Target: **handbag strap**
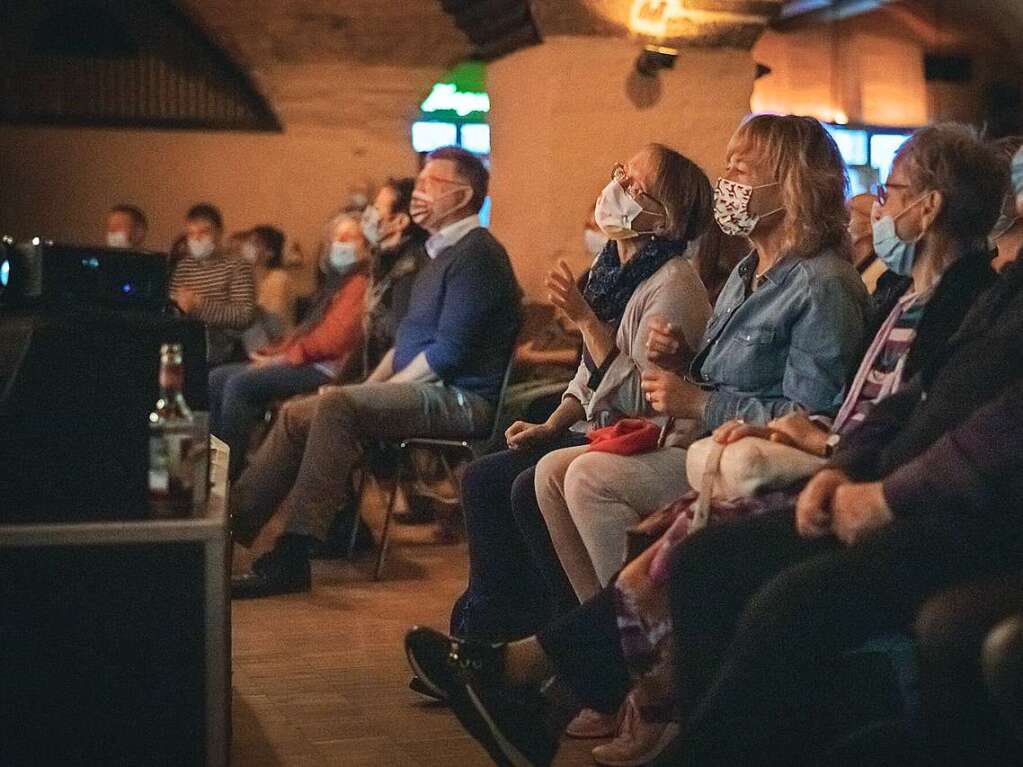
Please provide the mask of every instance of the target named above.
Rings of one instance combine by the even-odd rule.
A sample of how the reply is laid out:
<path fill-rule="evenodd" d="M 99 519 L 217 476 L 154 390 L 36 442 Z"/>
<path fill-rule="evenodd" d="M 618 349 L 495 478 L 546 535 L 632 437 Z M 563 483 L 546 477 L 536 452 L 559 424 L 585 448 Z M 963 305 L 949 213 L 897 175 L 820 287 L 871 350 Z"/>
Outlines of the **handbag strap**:
<path fill-rule="evenodd" d="M 708 454 L 705 464 L 698 496 L 693 507 L 693 518 L 688 528 L 690 533 L 701 529 L 706 526 L 709 520 L 713 490 L 716 481 L 720 475 L 721 460 L 726 444 L 714 441 Z"/>

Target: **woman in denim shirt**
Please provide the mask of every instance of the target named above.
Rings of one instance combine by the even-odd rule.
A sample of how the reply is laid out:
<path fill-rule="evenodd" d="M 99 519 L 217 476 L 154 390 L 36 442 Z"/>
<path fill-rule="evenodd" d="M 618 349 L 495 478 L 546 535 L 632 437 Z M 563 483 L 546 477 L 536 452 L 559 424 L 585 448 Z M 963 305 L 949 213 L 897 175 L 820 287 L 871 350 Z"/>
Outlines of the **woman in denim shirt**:
<path fill-rule="evenodd" d="M 534 480 L 542 514 L 564 570 L 580 601 L 592 597 L 622 565 L 627 528 L 686 492 L 685 448 L 693 438 L 736 418 L 760 424 L 794 411 L 834 416 L 862 350 L 867 293 L 851 262 L 845 202 L 846 175 L 839 149 L 818 121 L 806 117 L 760 115 L 743 122 L 728 146 L 726 172 L 715 190 L 715 219 L 725 234 L 748 236 L 754 249 L 732 272 L 721 293 L 686 379 L 672 371 L 681 369 L 685 344 L 676 328 L 650 320 L 649 359 L 657 365 L 644 370 L 642 387 L 653 410 L 678 420 L 663 449 L 630 457 L 592 451 L 575 458 L 567 472 L 560 475 L 541 461 Z M 649 744 L 663 736 L 663 725 L 638 723 L 634 725 L 621 740 Z M 625 758 L 615 747 L 614 759 Z"/>

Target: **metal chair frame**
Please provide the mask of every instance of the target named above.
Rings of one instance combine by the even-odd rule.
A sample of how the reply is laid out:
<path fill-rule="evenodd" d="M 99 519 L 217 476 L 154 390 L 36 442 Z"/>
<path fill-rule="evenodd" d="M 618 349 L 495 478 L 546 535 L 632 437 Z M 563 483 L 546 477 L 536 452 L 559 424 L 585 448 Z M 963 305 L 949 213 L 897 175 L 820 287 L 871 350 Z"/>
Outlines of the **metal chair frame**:
<path fill-rule="evenodd" d="M 482 457 L 484 448 L 494 442 L 500 429 L 504 413 L 505 400 L 514 362 L 514 350 L 506 366 L 497 402 L 494 411 L 493 423 L 489 434 L 484 438 L 446 439 L 415 437 L 385 444 L 397 448 L 398 457 L 393 484 L 388 496 L 383 528 L 381 533 L 374 572 L 374 580 L 381 580 L 390 542 L 391 525 L 398 494 L 403 491 L 405 468 L 410 449 L 417 448 L 429 451 L 439 458 L 449 480 L 457 490 L 459 485 L 448 457 L 448 452 L 454 451 L 463 454 L 466 461 L 472 461 Z M 355 496 L 358 500 L 358 507 L 360 515 L 365 488 L 372 473 L 364 463 L 360 470 L 360 475 L 355 488 Z M 353 559 L 359 524 L 356 518 L 352 524 L 348 548 L 348 558 Z"/>

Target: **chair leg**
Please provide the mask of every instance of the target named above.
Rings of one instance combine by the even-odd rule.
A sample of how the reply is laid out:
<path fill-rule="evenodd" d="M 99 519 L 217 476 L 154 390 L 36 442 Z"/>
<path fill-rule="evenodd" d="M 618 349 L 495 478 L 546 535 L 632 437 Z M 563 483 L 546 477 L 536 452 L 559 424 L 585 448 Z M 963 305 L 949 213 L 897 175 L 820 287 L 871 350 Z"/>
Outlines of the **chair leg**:
<path fill-rule="evenodd" d="M 368 473 L 367 469 L 363 468 L 359 471 L 358 479 L 352 496 L 355 498 L 355 505 L 351 529 L 346 554 L 349 561 L 354 559 L 357 537 L 361 520 L 361 511 L 364 499 L 363 497 L 367 482 L 367 477 Z"/>
<path fill-rule="evenodd" d="M 390 529 L 397 497 L 401 487 L 403 465 L 400 457 L 394 480 L 394 485 L 388 500 L 374 575 L 374 579 L 378 581 L 382 579 L 383 569 L 389 545 Z"/>

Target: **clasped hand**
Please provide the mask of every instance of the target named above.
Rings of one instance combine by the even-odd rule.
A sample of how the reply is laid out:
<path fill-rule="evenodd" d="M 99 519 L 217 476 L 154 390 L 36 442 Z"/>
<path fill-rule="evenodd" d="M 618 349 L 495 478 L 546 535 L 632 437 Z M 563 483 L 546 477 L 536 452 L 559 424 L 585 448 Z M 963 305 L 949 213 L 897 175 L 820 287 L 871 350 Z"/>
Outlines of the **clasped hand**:
<path fill-rule="evenodd" d="M 682 379 L 674 373 L 661 369 L 653 368 L 642 372 L 641 388 L 647 401 L 655 412 L 681 418 L 698 418 L 702 416 L 708 394 L 695 385 Z"/>
<path fill-rule="evenodd" d="M 648 319 L 647 324 L 648 333 L 646 343 L 648 360 L 659 367 L 666 369 L 681 370 L 689 361 L 691 354 L 681 330 L 663 317 L 654 315 Z"/>
<path fill-rule="evenodd" d="M 872 532 L 891 523 L 893 515 L 884 495 L 882 483 L 853 483 L 843 471 L 836 469 L 825 469 L 814 476 L 800 495 L 796 504 L 796 527 L 800 535 L 807 538 L 822 537 L 830 532 L 846 544 L 856 543 Z"/>
<path fill-rule="evenodd" d="M 765 425 L 749 424 L 740 419 L 727 422 L 716 429 L 713 434 L 715 441 L 724 444 L 731 444 L 747 437 L 755 437 L 786 445 L 814 455 L 824 456 L 828 433 L 818 426 L 805 415 L 797 411 L 770 421 Z"/>

